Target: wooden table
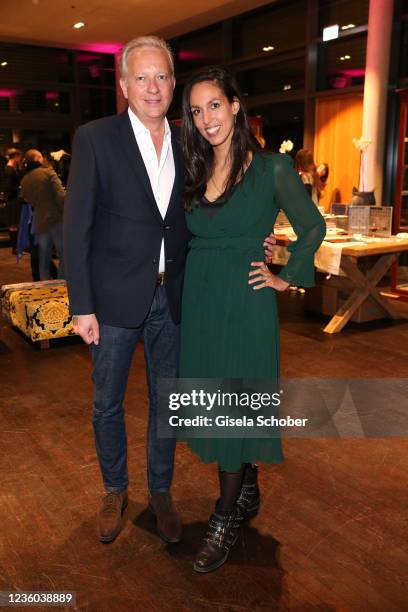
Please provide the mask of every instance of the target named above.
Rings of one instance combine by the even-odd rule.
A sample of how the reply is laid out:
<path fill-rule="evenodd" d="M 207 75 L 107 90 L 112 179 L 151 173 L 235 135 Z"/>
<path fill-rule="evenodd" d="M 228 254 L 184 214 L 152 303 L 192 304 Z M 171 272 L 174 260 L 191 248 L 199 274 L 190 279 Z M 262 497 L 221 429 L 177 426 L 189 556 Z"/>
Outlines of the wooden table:
<path fill-rule="evenodd" d="M 408 250 L 408 239 L 395 241 L 384 239 L 383 241 L 368 244 L 350 245 L 344 244 L 341 255 L 340 268 L 351 283 L 352 287 L 349 297 L 334 315 L 324 329 L 325 332 L 331 334 L 340 332 L 356 311 L 366 300 L 373 299 L 381 309 L 385 316 L 389 316 L 395 319 L 399 317 L 393 307 L 381 294 L 378 284 L 391 267 L 393 263 L 397 261 L 401 253 Z M 276 236 L 278 245 L 286 246 L 291 242 L 285 235 Z M 363 271 L 359 265 L 363 258 L 378 256 L 370 265 L 370 260 L 364 258 L 365 267 Z"/>

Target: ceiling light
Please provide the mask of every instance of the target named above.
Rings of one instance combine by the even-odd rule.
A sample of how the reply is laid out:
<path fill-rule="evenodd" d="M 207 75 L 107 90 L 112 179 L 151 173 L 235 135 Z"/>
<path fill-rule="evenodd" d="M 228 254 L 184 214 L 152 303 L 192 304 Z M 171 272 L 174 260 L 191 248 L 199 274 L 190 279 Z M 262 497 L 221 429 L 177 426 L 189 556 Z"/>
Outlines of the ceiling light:
<path fill-rule="evenodd" d="M 290 90 L 292 89 L 292 85 L 291 84 L 287 84 L 283 86 L 283 90 L 285 91 Z"/>
<path fill-rule="evenodd" d="M 265 52 L 268 52 L 274 50 L 274 47 L 269 45 L 270 46 L 265 46 L 261 49 Z"/>
<path fill-rule="evenodd" d="M 338 58 L 342 61 L 343 61 L 351 59 L 351 56 L 349 55 L 345 55 Z"/>
<path fill-rule="evenodd" d="M 349 25 L 345 25 L 341 27 L 342 30 L 346 30 L 352 28 L 356 27 L 355 26 L 355 24 L 347 24 Z"/>
<path fill-rule="evenodd" d="M 8 62 L 7 61 L 3 61 L 2 63 L 1 61 L 1 66 L 4 67 L 8 65 Z"/>
<path fill-rule="evenodd" d="M 85 23 L 80 21 L 80 22 L 75 23 L 72 27 L 75 29 L 80 29 L 84 27 L 85 27 Z"/>
<path fill-rule="evenodd" d="M 338 38 L 339 34 L 339 25 L 332 25 L 334 26 L 330 26 L 323 29 L 323 41 L 327 41 Z"/>

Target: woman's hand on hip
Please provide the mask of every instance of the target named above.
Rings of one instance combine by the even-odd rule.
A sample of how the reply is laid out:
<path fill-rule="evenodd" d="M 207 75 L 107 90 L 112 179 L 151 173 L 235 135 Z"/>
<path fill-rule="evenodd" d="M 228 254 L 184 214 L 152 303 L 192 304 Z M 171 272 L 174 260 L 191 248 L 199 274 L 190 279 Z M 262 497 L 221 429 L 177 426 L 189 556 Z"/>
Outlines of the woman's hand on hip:
<path fill-rule="evenodd" d="M 271 232 L 265 239 L 263 244 L 265 256 L 265 263 L 268 264 L 272 264 L 273 262 L 273 255 L 276 243 L 276 239 L 275 235 Z"/>
<path fill-rule="evenodd" d="M 254 285 L 253 288 L 255 290 L 261 289 L 265 287 L 270 287 L 278 291 L 284 291 L 290 285 L 286 281 L 275 275 L 270 271 L 264 262 L 251 262 L 251 265 L 254 269 L 249 272 L 250 279 L 247 284 Z"/>

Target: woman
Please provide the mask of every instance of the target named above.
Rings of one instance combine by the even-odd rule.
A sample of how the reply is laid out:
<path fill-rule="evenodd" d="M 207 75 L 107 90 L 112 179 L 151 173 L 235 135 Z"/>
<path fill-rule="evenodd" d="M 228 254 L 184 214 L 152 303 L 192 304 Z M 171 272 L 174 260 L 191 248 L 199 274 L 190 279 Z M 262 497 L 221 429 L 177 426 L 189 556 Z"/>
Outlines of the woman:
<path fill-rule="evenodd" d="M 279 372 L 279 334 L 275 291 L 282 291 L 295 282 L 310 287 L 314 282 L 314 253 L 322 241 L 325 231 L 323 219 L 311 202 L 287 155 L 262 153 L 249 128 L 247 116 L 232 77 L 224 69 L 210 68 L 195 76 L 186 84 L 183 96 L 183 152 L 187 171 L 184 201 L 188 226 L 193 235 L 186 268 L 183 305 L 180 374 L 181 378 L 266 379 L 276 380 Z M 218 461 L 219 466 L 220 496 L 209 522 L 208 531 L 194 564 L 195 571 L 208 572 L 222 565 L 238 535 L 240 522 L 256 514 L 260 501 L 255 462 L 279 463 L 283 460 L 279 438 L 255 439 L 190 439 L 187 444 L 206 462 Z M 280 208 L 284 210 L 299 238 L 289 249 L 293 253 L 288 263 L 278 276 L 273 275 L 263 262 L 263 237 L 269 233 Z"/>
<path fill-rule="evenodd" d="M 309 194 L 313 201 L 317 207 L 319 199 L 321 188 L 320 178 L 313 158 L 313 154 L 307 149 L 300 149 L 295 156 L 295 166 Z"/>

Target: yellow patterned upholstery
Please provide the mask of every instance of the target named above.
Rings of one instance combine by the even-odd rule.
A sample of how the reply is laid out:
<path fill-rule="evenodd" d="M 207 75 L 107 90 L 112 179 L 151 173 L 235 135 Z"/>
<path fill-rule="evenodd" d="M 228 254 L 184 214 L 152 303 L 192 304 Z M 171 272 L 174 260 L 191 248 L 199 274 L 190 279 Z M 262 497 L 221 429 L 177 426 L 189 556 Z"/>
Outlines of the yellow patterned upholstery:
<path fill-rule="evenodd" d="M 25 283 L 2 286 L 2 306 L 3 314 L 10 322 L 24 333 L 33 341 L 49 340 L 74 334 L 71 318 L 68 307 L 68 299 L 65 281 L 39 281 L 41 282 Z"/>

